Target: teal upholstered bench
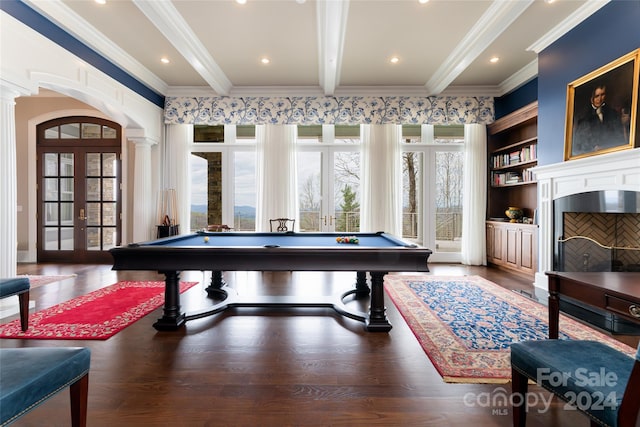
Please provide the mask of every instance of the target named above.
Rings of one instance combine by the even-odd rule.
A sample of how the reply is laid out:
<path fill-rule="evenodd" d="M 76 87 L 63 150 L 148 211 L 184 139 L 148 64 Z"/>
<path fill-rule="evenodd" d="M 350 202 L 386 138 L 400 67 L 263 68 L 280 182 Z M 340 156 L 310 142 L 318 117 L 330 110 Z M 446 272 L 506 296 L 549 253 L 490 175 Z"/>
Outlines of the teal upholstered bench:
<path fill-rule="evenodd" d="M 635 359 L 600 342 L 577 340 L 539 340 L 511 344 L 513 422 L 514 426 L 525 426 L 528 380 L 530 379 L 572 405 L 590 417 L 592 426 L 614 426 L 619 427 L 636 426 L 640 408 L 640 344 L 636 353 Z"/>
<path fill-rule="evenodd" d="M 88 383 L 88 376 L 90 365 L 90 352 L 89 348 L 69 347 L 45 348 L 35 347 L 33 348 L 0 348 L 0 426 L 9 425 L 34 408 L 66 387 L 70 387 L 71 405 L 71 419 L 73 427 L 86 427 Z"/>
<path fill-rule="evenodd" d="M 30 282 L 27 277 L 16 277 L 12 278 L 4 278 L 0 279 L 0 298 L 2 298 L 17 295 L 19 300 L 19 305 L 21 325 L 22 331 L 26 331 L 28 327 L 28 321 L 29 311 L 28 313 L 29 298 Z"/>

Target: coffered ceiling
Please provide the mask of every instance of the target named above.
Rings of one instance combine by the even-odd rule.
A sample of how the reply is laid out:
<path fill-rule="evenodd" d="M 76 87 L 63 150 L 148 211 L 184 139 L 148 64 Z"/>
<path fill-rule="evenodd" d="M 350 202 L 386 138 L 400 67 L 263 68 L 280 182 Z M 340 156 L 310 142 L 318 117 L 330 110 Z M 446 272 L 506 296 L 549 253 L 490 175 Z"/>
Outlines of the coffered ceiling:
<path fill-rule="evenodd" d="M 189 95 L 284 96 L 307 95 L 428 95 L 451 94 L 501 96 L 537 76 L 537 53 L 604 5 L 607 0 L 431 0 L 424 3 L 414 0 L 248 0 L 244 4 L 231 0 L 109 0 L 104 4 L 90 0 L 24 0 L 29 5 L 160 94 L 172 96 Z M 489 62 L 494 56 L 500 59 L 496 63 Z M 260 62 L 267 57 L 269 64 Z"/>

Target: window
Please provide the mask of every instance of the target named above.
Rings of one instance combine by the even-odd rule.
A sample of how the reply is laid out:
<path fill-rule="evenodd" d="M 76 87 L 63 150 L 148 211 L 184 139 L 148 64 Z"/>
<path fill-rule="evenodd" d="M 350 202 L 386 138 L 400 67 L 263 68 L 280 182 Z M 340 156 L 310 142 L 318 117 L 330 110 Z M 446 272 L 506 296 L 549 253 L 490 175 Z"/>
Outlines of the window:
<path fill-rule="evenodd" d="M 256 188 L 255 177 L 256 170 L 255 139 L 255 126 L 238 126 L 194 126 L 194 142 L 191 152 L 190 164 L 191 176 L 191 231 L 202 229 L 211 224 L 223 224 L 240 231 L 255 231 Z"/>

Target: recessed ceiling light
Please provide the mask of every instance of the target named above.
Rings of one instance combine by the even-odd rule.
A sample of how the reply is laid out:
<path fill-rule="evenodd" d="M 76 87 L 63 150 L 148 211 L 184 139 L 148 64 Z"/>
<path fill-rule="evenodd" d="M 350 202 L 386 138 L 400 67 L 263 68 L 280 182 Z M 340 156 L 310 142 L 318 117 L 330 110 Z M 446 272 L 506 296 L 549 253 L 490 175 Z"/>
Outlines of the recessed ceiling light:
<path fill-rule="evenodd" d="M 101 5 L 102 5 L 106 4 L 106 0 L 95 0 L 95 2 Z"/>
<path fill-rule="evenodd" d="M 270 59 L 265 57 L 261 58 L 260 62 L 265 65 L 269 64 L 270 63 Z"/>
<path fill-rule="evenodd" d="M 419 0 L 417 1 L 421 4 L 426 4 L 429 0 Z"/>
<path fill-rule="evenodd" d="M 490 61 L 491 63 L 495 63 L 499 62 L 500 58 L 496 56 L 495 56 L 491 58 Z"/>
<path fill-rule="evenodd" d="M 236 3 L 243 5 L 247 3 L 247 0 L 236 0 Z"/>
<path fill-rule="evenodd" d="M 159 60 L 164 64 L 169 64 L 170 62 L 170 61 L 167 57 L 163 57 Z"/>
<path fill-rule="evenodd" d="M 393 64 L 397 64 L 399 62 L 399 58 L 396 56 L 390 58 L 389 62 Z"/>

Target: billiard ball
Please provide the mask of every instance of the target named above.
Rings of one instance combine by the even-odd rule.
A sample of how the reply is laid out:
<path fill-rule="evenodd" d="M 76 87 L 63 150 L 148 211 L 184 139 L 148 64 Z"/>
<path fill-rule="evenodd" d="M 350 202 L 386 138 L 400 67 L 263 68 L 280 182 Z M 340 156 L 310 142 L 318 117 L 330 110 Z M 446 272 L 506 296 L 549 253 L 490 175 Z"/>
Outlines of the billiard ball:
<path fill-rule="evenodd" d="M 208 243 L 209 239 L 209 237 L 207 236 L 204 237 L 204 242 L 207 243 Z"/>

